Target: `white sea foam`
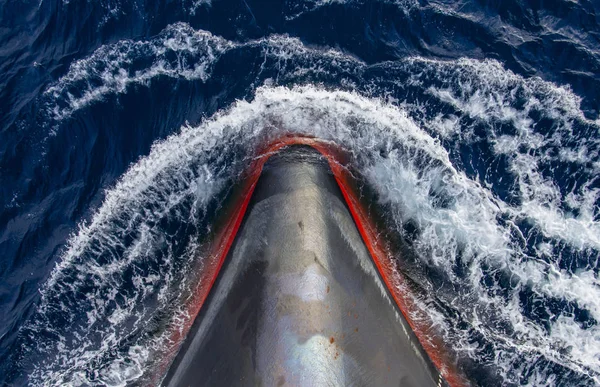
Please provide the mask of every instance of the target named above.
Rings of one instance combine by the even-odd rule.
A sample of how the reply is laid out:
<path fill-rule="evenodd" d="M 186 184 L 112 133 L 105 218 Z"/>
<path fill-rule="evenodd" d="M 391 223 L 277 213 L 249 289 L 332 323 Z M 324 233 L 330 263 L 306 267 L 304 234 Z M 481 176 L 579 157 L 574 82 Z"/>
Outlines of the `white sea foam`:
<path fill-rule="evenodd" d="M 599 358 L 598 331 L 594 328 L 582 329 L 570 316 L 562 316 L 554 322 L 550 332 L 545 331 L 523 316 L 517 295 L 509 299 L 491 295 L 481 282 L 481 264 L 508 270 L 518 281 L 518 286 L 530 286 L 536 293 L 578 303 L 600 320 L 600 294 L 598 281 L 592 272 L 567 273 L 550 264 L 525 259 L 507 230 L 496 221 L 503 212 L 515 217 L 521 210 L 501 202 L 488 190 L 453 166 L 445 149 L 397 107 L 353 93 L 330 91 L 308 86 L 299 88 L 265 87 L 258 89 L 253 102 L 238 101 L 231 109 L 220 113 L 199 127 L 184 127 L 181 132 L 154 146 L 150 154 L 131 168 L 108 194 L 103 205 L 88 225 L 84 225 L 70 243 L 70 247 L 48 283 L 49 288 L 57 287 L 65 270 L 76 265 L 82 274 L 92 273 L 105 280 L 151 253 L 157 237 L 145 226 L 156 218 L 167 217 L 170 210 L 188 196 L 201 201 L 199 208 L 217 191 L 228 176 L 220 175 L 215 169 L 223 170 L 224 164 L 201 162 L 211 158 L 217 144 L 231 144 L 242 139 L 249 144 L 246 150 L 250 155 L 257 141 L 287 133 L 304 133 L 335 141 L 352 152 L 368 180 L 380 193 L 382 202 L 390 204 L 399 225 L 410 220 L 417 223 L 421 233 L 417 242 L 423 252 L 423 258 L 451 273 L 459 252 L 469 262 L 469 288 L 477 294 L 478 306 L 463 313 L 474 321 L 486 321 L 490 310 L 510 322 L 516 334 L 506 338 L 483 323 L 474 325 L 487 337 L 493 336 L 500 350 L 505 345 L 521 354 L 525 351 L 548 357 L 582 372 L 600 371 L 592 360 Z M 92 261 L 78 262 L 83 253 L 93 245 L 112 249 L 124 229 L 139 228 L 138 240 L 113 262 L 101 266 Z M 106 302 L 96 299 L 93 319 L 104 318 L 118 322 L 133 314 L 135 299 L 126 302 L 109 315 L 102 317 Z M 104 346 L 94 351 L 84 350 L 78 359 L 83 365 L 116 344 L 115 331 L 103 339 Z M 139 375 L 133 370 L 125 371 L 121 360 L 109 366 L 110 373 L 120 370 L 129 375 Z M 442 192 L 453 200 L 443 209 L 436 204 L 437 195 Z M 586 243 L 593 244 L 597 235 L 593 229 L 580 236 Z M 115 226 L 115 219 L 130 219 L 129 223 Z M 188 171 L 189 165 L 197 165 L 195 174 Z M 511 358 L 500 357 L 497 361 L 512 362 Z M 461 282 L 465 278 L 450 278 Z M 461 337 L 463 343 L 469 338 Z"/>
<path fill-rule="evenodd" d="M 504 69 L 499 62 L 462 59 L 456 62 L 430 61 L 419 59 L 412 59 L 424 63 L 429 75 L 434 74 L 441 79 L 449 79 L 446 87 L 429 87 L 428 92 L 443 102 L 450 104 L 463 116 L 470 117 L 486 127 L 486 140 L 493 143 L 496 155 L 505 155 L 511 160 L 511 172 L 516 176 L 523 205 L 516 209 L 510 209 L 525 218 L 534 220 L 546 235 L 555 238 L 562 238 L 578 248 L 592 247 L 596 249 L 600 248 L 600 230 L 598 222 L 593 221 L 593 207 L 600 197 L 597 190 L 590 190 L 588 186 L 583 186 L 569 195 L 562 194 L 552 179 L 545 177 L 541 171 L 560 154 L 560 159 L 577 164 L 595 180 L 600 173 L 597 161 L 599 157 L 600 141 L 597 135 L 600 128 L 595 122 L 587 120 L 579 107 L 582 100 L 566 88 L 555 86 L 538 78 L 526 79 Z M 466 138 L 464 130 L 470 130 L 453 115 L 445 120 L 438 116 L 424 124 L 448 138 L 453 134 Z M 543 134 L 537 129 L 538 123 L 531 118 L 533 110 L 553 121 L 551 133 Z M 577 122 L 590 126 L 592 131 L 585 137 L 577 138 L 573 133 L 573 125 Z M 516 133 L 512 135 L 504 133 L 497 123 L 510 123 Z M 581 210 L 579 216 L 569 216 L 565 203 L 572 209 Z"/>
<path fill-rule="evenodd" d="M 591 185 L 598 173 L 598 162 L 597 123 L 585 119 L 579 107 L 581 101 L 570 90 L 535 78 L 526 79 L 507 70 L 498 62 L 473 60 L 437 61 L 414 58 L 386 65 L 407 75 L 397 86 L 418 88 L 434 102 L 452 107 L 453 113 L 428 115 L 424 105 L 390 98 L 383 82 L 374 81 L 362 91 L 328 90 L 318 86 L 276 87 L 278 80 L 266 79 L 250 101 L 239 101 L 196 127 L 189 126 L 153 146 L 151 153 L 134 164 L 107 193 L 102 207 L 70 238 L 68 248 L 47 283 L 32 331 L 56 331 L 43 316 L 62 308 L 67 315 L 72 305 L 61 303 L 64 294 L 76 294 L 92 279 L 96 285 L 87 296 L 86 324 L 104 328 L 75 327 L 75 339 L 57 331 L 58 343 L 43 344 L 58 354 L 39 366 L 33 376 L 50 384 L 86 384 L 92 379 L 116 386 L 144 376 L 154 358 L 169 341 L 169 331 L 191 317 L 178 308 L 164 332 L 113 357 L 110 351 L 119 346 L 124 332 L 140 329 L 156 311 L 184 297 L 188 284 L 178 276 L 177 264 L 189 265 L 197 259 L 197 235 L 189 239 L 182 257 L 171 254 L 175 244 L 157 225 L 166 218 L 189 224 L 200 221 L 208 204 L 233 179 L 258 144 L 286 133 L 308 134 L 334 141 L 350 151 L 355 165 L 379 195 L 381 204 L 388 208 L 400 234 L 408 222 L 419 230 L 413 242 L 420 261 L 441 271 L 457 292 L 437 297 L 458 312 L 470 329 L 460 330 L 439 311 L 418 300 L 448 342 L 460 354 L 497 367 L 505 381 L 537 385 L 557 379 L 550 369 L 523 373 L 536 358 L 550 360 L 600 382 L 600 332 L 596 325 L 584 327 L 569 310 L 551 317 L 548 329 L 526 315 L 519 292 L 531 292 L 552 315 L 543 300 L 560 300 L 586 310 L 594 320 L 600 321 L 600 284 L 594 270 L 600 248 L 599 191 Z M 126 92 L 130 84 L 146 84 L 159 75 L 207 80 L 214 62 L 228 49 L 259 48 L 282 79 L 293 80 L 331 71 L 357 77 L 369 69 L 363 62 L 335 50 L 304 46 L 298 39 L 282 36 L 235 44 L 179 23 L 149 42 L 121 42 L 95 54 L 73 65 L 69 72 L 47 91 L 55 107 L 55 119 L 61 120 L 110 95 Z M 504 202 L 494 190 L 494 181 L 468 175 L 454 160 L 441 141 L 471 144 L 477 141 L 476 125 L 482 126 L 494 157 L 506 157 L 515 188 L 516 202 Z M 588 182 L 567 193 L 542 169 L 557 158 L 577 165 L 589 175 Z M 561 266 L 561 251 L 566 247 L 595 258 L 591 265 L 572 272 Z M 152 276 L 133 275 L 133 294 L 118 293 L 123 281 L 119 274 L 150 262 L 159 267 Z M 518 225 L 524 221 L 547 238 L 528 251 L 528 236 Z M 473 340 L 473 331 L 493 344 L 493 358 L 481 359 L 483 349 Z M 495 280 L 491 286 L 484 281 L 494 273 L 511 278 L 508 290 Z M 552 121 L 551 130 L 541 131 L 533 113 Z M 132 63 L 138 54 L 152 64 L 133 71 Z M 79 97 L 69 95 L 79 84 L 89 85 Z M 99 359 L 107 359 L 101 371 L 93 370 Z M 588 129 L 583 135 L 572 130 L 579 124 Z M 462 266 L 467 275 L 456 275 L 455 268 Z M 159 306 L 139 308 L 150 300 Z M 507 132 L 496 128 L 500 123 L 512 129 Z M 168 61 L 167 56 L 183 60 Z"/>
<path fill-rule="evenodd" d="M 316 73 L 325 72 L 329 66 L 334 65 L 345 71 L 352 71 L 360 61 L 333 49 L 311 48 L 305 46 L 299 39 L 283 35 L 273 35 L 266 38 L 242 43 L 229 41 L 202 30 L 195 30 L 185 23 L 177 23 L 167 27 L 155 38 L 145 41 L 124 40 L 117 43 L 100 47 L 89 57 L 74 62 L 67 73 L 43 92 L 48 99 L 47 104 L 48 115 L 58 122 L 68 119 L 76 112 L 108 97 L 125 93 L 133 85 L 143 85 L 150 86 L 152 80 L 163 76 L 191 81 L 197 80 L 206 81 L 210 76 L 214 65 L 226 51 L 238 48 L 248 49 L 259 48 L 265 57 L 276 61 L 280 75 L 299 77 L 308 73 Z M 303 61 L 304 66 L 296 64 L 288 73 L 286 66 L 292 60 Z"/>
<path fill-rule="evenodd" d="M 77 61 L 71 65 L 68 72 L 43 93 L 51 98 L 48 107 L 52 116 L 59 121 L 70 116 L 74 112 L 104 98 L 109 95 L 124 93 L 131 84 L 148 84 L 151 80 L 160 76 L 183 78 L 190 80 L 205 80 L 209 77 L 212 64 L 232 43 L 204 31 L 196 31 L 184 23 L 178 23 L 168 27 L 155 39 L 147 41 L 135 41 L 127 40 L 101 47 L 89 57 Z M 136 68 L 136 62 L 149 62 Z"/>

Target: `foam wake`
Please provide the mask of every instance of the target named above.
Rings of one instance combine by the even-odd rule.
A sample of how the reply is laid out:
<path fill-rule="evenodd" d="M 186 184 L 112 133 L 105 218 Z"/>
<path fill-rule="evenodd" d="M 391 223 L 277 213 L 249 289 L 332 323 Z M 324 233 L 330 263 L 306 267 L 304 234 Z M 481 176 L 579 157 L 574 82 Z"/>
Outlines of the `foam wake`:
<path fill-rule="evenodd" d="M 188 272 L 202 259 L 198 248 L 209 229 L 223 195 L 240 174 L 257 147 L 284 134 L 306 134 L 335 142 L 350 151 L 352 162 L 378 196 L 396 232 L 404 237 L 415 257 L 406 262 L 406 271 L 430 293 L 418 299 L 445 339 L 460 357 L 494 369 L 506 383 L 553 384 L 568 379 L 600 384 L 600 285 L 597 272 L 600 243 L 598 168 L 598 123 L 585 118 L 579 107 L 581 101 L 571 91 L 536 78 L 526 79 L 506 70 L 497 61 L 435 61 L 418 58 L 369 66 L 354 58 L 331 49 L 305 47 L 299 40 L 283 36 L 242 43 L 231 42 L 177 23 L 154 39 L 142 42 L 124 41 L 108 47 L 73 65 L 67 74 L 47 90 L 47 105 L 52 119 L 60 122 L 111 96 L 130 92 L 133 84 L 151 88 L 152 79 L 165 76 L 185 80 L 208 80 L 224 53 L 234 50 L 255 50 L 265 58 L 260 68 L 253 70 L 250 101 L 240 100 L 197 126 L 188 126 L 153 147 L 149 155 L 132 166 L 109 192 L 95 215 L 71 237 L 61 260 L 44 288 L 37 312 L 21 332 L 25 339 L 24 364 L 30 364 L 33 384 L 93 384 L 122 385 L 135 381 L 142 384 L 184 319 L 191 319 L 181 307 L 190 291 Z M 333 76 L 341 80 L 338 88 L 310 85 Z"/>

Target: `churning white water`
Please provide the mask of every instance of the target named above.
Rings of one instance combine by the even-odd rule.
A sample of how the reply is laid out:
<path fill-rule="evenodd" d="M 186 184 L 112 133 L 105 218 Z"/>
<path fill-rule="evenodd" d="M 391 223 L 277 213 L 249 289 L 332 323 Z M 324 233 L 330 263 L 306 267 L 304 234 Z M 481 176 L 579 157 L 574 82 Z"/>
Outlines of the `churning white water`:
<path fill-rule="evenodd" d="M 508 383 L 526 380 L 530 385 L 552 384 L 554 376 L 548 364 L 557 363 L 600 383 L 600 327 L 583 323 L 575 311 L 584 311 L 591 321 L 600 321 L 600 283 L 597 270 L 600 247 L 599 196 L 599 123 L 587 120 L 579 109 L 580 100 L 568 90 L 536 78 L 524 79 L 491 60 L 432 61 L 416 57 L 399 62 L 369 66 L 336 50 L 304 47 L 298 40 L 283 35 L 246 43 L 231 42 L 177 23 L 152 40 L 137 42 L 125 41 L 104 47 L 71 67 L 70 71 L 46 91 L 48 111 L 55 122 L 65 120 L 80 109 L 137 86 L 148 86 L 156 77 L 209 80 L 214 62 L 230 50 L 255 49 L 264 53 L 266 66 L 279 66 L 278 79 L 256 77 L 256 86 L 248 100 L 240 100 L 195 126 L 184 126 L 179 132 L 154 144 L 149 154 L 134 164 L 109 191 L 93 216 L 70 239 L 66 250 L 43 290 L 41 305 L 25 331 L 32 336 L 43 333 L 52 339 L 42 339 L 34 350 L 45 354 L 31 378 L 41 384 L 83 384 L 100 381 L 108 386 L 143 380 L 181 322 L 191 318 L 181 307 L 190 284 L 185 274 L 198 257 L 199 240 L 208 233 L 215 206 L 261 144 L 285 134 L 306 134 L 333 141 L 350 152 L 353 166 L 377 194 L 392 223 L 390 227 L 409 240 L 417 262 L 410 265 L 411 274 L 426 291 L 418 302 L 435 323 L 438 332 L 459 357 L 492 367 Z M 583 182 L 565 190 L 551 171 L 556 161 L 568 163 L 582 172 Z M 489 153 L 483 169 L 466 167 L 458 156 L 484 138 Z M 328 73 L 342 78 L 343 88 L 301 83 L 308 74 Z M 391 89 L 418 88 L 426 98 L 403 101 L 390 97 Z M 377 70 L 386 74 L 403 73 L 402 81 L 380 76 L 359 87 L 351 80 Z M 534 319 L 531 308 L 546 311 L 544 319 Z M 71 318 L 73 308 L 85 314 L 85 318 Z M 540 120 L 550 120 L 550 130 L 541 128 Z M 148 58 L 142 68 L 133 58 Z M 295 79 L 296 86 L 275 86 Z M 577 259 L 575 270 L 564 261 Z M 585 127 L 586 133 L 573 129 L 577 125 Z"/>

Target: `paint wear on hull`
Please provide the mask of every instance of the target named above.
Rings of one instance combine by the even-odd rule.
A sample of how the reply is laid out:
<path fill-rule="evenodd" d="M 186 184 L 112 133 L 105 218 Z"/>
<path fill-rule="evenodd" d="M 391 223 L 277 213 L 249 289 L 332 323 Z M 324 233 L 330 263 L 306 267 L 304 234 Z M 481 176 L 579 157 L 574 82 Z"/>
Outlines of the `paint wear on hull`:
<path fill-rule="evenodd" d="M 197 316 L 191 327 L 185 327 L 180 336 L 187 336 L 162 384 L 171 386 L 232 384 L 239 385 L 395 385 L 412 386 L 461 385 L 465 383 L 439 344 L 423 338 L 427 332 L 424 324 L 418 325 L 406 318 L 412 307 L 409 297 L 402 295 L 392 283 L 393 268 L 382 242 L 377 240 L 374 227 L 358 204 L 348 171 L 343 167 L 344 154 L 331 144 L 310 138 L 296 137 L 282 139 L 268 146 L 252 167 L 236 210 L 215 240 L 211 257 L 190 308 Z"/>

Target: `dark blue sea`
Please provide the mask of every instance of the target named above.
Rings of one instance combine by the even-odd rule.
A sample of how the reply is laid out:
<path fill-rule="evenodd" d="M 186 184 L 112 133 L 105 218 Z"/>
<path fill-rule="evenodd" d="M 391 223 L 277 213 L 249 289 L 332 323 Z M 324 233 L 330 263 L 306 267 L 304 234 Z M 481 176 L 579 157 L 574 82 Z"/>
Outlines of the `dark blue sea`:
<path fill-rule="evenodd" d="M 474 386 L 600 386 L 600 3 L 595 0 L 480 0 L 476 1 L 374 0 L 181 0 L 177 1 L 111 0 L 0 0 L 0 386 L 101 386 L 146 385 L 176 330 L 191 318 L 183 306 L 192 286 L 190 273 L 203 259 L 200 246 L 210 233 L 221 203 L 260 145 L 285 134 L 307 134 L 336 142 L 350 153 L 352 166 L 367 184 L 394 235 L 404 241 L 407 253 L 395 257 L 401 270 L 422 290 L 413 296 Z"/>

